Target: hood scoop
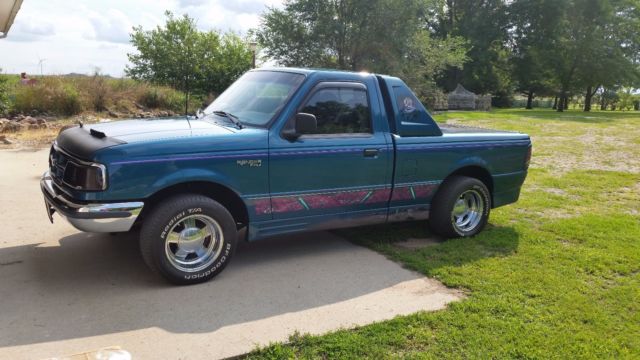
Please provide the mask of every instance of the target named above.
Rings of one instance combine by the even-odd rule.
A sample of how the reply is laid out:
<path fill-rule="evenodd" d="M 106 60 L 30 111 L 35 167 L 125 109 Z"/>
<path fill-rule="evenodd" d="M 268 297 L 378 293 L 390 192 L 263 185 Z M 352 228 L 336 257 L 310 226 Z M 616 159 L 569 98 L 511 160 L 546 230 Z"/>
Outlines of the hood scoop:
<path fill-rule="evenodd" d="M 94 137 L 100 139 L 102 139 L 106 137 L 106 134 L 103 132 L 96 130 L 92 128 L 90 130 L 90 134 Z"/>

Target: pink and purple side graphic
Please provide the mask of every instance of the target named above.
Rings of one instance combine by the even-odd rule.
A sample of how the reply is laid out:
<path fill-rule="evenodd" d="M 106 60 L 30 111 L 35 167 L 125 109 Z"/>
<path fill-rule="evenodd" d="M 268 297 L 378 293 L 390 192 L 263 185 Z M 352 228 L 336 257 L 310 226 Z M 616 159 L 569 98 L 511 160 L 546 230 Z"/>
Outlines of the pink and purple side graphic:
<path fill-rule="evenodd" d="M 308 194 L 298 194 L 250 199 L 256 215 L 262 215 L 305 211 L 319 209 L 327 209 L 362 204 L 386 203 L 391 195 L 391 201 L 408 201 L 426 199 L 430 197 L 438 186 L 438 183 L 423 183 L 421 184 L 404 184 L 396 186 L 392 195 L 390 188 L 386 188 L 365 190 L 350 190 Z"/>

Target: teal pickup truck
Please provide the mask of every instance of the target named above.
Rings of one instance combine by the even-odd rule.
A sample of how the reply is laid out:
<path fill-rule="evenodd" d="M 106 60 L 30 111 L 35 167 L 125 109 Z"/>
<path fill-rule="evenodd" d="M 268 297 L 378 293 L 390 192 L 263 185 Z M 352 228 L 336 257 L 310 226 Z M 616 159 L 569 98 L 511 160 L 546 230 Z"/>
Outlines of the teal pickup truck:
<path fill-rule="evenodd" d="M 427 219 L 432 230 L 443 237 L 470 237 L 484 229 L 491 209 L 517 201 L 527 172 L 531 155 L 531 141 L 527 134 L 438 125 L 409 88 L 398 78 L 364 73 L 284 68 L 254 70 L 245 74 L 196 117 L 122 121 L 74 127 L 61 132 L 50 150 L 49 169 L 42 177 L 41 184 L 50 221 L 55 211 L 81 231 L 114 233 L 140 230 L 140 250 L 149 267 L 177 285 L 203 282 L 219 274 L 232 258 L 240 233 L 248 242 L 282 234 L 402 221 Z"/>

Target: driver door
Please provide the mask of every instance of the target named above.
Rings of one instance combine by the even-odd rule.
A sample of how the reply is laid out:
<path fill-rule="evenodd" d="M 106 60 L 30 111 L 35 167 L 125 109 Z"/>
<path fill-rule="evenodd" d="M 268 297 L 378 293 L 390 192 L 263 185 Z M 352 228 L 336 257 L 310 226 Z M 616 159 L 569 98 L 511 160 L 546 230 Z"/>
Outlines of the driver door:
<path fill-rule="evenodd" d="M 386 216 L 386 208 L 390 192 L 389 168 L 392 154 L 383 132 L 375 132 L 372 120 L 371 95 L 363 83 L 349 82 L 323 82 L 314 87 L 297 111 L 314 115 L 317 120 L 317 129 L 313 133 L 301 135 L 296 141 L 288 141 L 281 137 L 273 138 L 270 146 L 269 165 L 272 213 L 273 220 L 297 219 L 314 224 L 313 217 L 317 220 L 349 221 L 352 217 L 373 215 Z M 290 120 L 284 128 L 294 126 Z"/>

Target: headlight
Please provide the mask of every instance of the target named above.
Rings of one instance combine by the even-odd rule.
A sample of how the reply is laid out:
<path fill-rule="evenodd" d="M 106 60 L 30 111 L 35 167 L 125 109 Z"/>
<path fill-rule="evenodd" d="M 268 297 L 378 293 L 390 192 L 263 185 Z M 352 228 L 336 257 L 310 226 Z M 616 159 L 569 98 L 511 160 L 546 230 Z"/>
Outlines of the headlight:
<path fill-rule="evenodd" d="M 100 164 L 78 164 L 72 161 L 69 161 L 64 171 L 63 180 L 66 184 L 73 187 L 78 190 L 94 191 L 98 191 L 106 189 L 106 168 Z"/>

